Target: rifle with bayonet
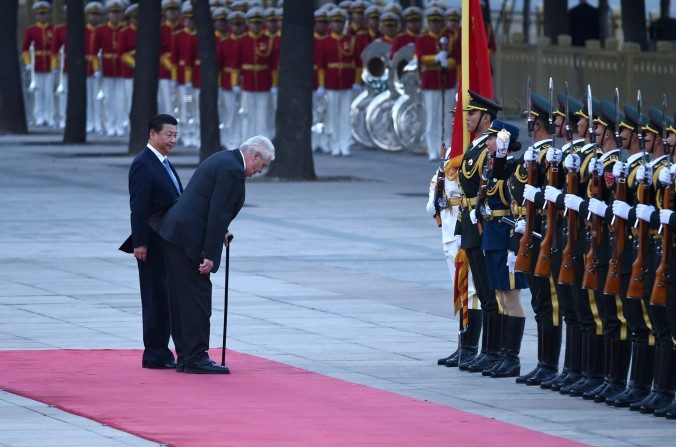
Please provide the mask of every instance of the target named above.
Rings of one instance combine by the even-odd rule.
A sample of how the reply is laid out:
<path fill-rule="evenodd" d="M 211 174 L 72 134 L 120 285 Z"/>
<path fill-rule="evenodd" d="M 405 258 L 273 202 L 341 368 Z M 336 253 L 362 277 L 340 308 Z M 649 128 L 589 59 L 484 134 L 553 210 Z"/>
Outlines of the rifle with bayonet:
<path fill-rule="evenodd" d="M 578 213 L 571 209 L 567 209 L 567 240 L 566 245 L 562 253 L 562 262 L 558 278 L 559 283 L 565 285 L 571 285 L 575 284 L 575 269 L 574 264 L 575 258 L 574 247 L 578 237 Z M 566 138 L 572 149 L 573 133 L 569 118 L 568 83 L 564 83 L 565 101 L 565 122 Z M 566 185 L 567 193 L 574 194 L 578 194 L 579 178 L 579 173 L 572 169 L 567 172 L 566 179 Z"/>
<path fill-rule="evenodd" d="M 557 212 L 556 203 L 545 201 L 546 213 L 546 229 L 544 237 L 540 246 L 540 250 L 537 262 L 533 273 L 536 276 L 545 277 L 549 277 L 551 273 L 551 259 L 556 249 Z M 549 79 L 549 130 L 552 137 L 552 149 L 557 151 L 555 141 L 556 127 L 554 122 L 553 113 L 553 81 L 551 77 Z M 554 187 L 558 187 L 559 183 L 559 165 L 555 158 L 549 163 L 547 175 L 547 180 L 548 184 Z"/>
<path fill-rule="evenodd" d="M 584 258 L 584 273 L 582 283 L 582 288 L 587 289 L 596 289 L 598 286 L 598 256 L 597 251 L 601 241 L 601 235 L 602 231 L 600 217 L 590 212 L 587 217 L 588 230 L 590 234 L 590 246 Z M 587 100 L 587 107 L 589 119 L 590 139 L 594 156 L 594 169 L 590 179 L 591 197 L 600 199 L 601 195 L 601 177 L 596 169 L 599 159 L 596 143 L 595 125 L 593 117 L 591 88 L 589 84 L 587 90 L 588 95 Z"/>
<path fill-rule="evenodd" d="M 526 200 L 526 226 L 525 231 L 520 240 L 515 265 L 515 271 L 526 273 L 531 273 L 531 253 L 533 245 L 532 236 L 535 226 L 535 208 L 533 203 Z M 527 82 L 526 96 L 528 135 L 532 137 L 534 126 L 534 122 L 531 111 L 531 101 L 530 99 L 532 87 L 532 82 L 529 74 Z M 537 163 L 534 161 L 528 161 L 525 166 L 527 171 L 527 184 L 534 185 L 537 183 Z"/>
<path fill-rule="evenodd" d="M 672 235 L 669 225 L 662 225 L 660 229 L 662 231 L 661 246 L 662 251 L 659 265 L 656 271 L 656 275 L 655 280 L 651 294 L 650 304 L 654 305 L 663 306 L 667 305 L 667 294 L 668 266 L 671 257 Z M 666 95 L 664 95 L 662 105 L 662 114 L 663 118 L 662 127 L 662 139 L 665 156 L 667 154 L 667 165 L 662 168 L 671 171 L 671 154 L 670 147 L 667 136 L 666 113 L 667 104 Z M 673 178 L 670 184 L 663 187 L 662 202 L 662 209 L 673 209 L 676 201 Z"/>
<path fill-rule="evenodd" d="M 630 279 L 627 294 L 627 298 L 642 299 L 644 295 L 644 280 L 645 270 L 648 263 L 649 223 L 637 218 L 634 228 L 638 225 L 638 251 L 632 267 Z M 645 174 L 643 179 L 637 179 L 639 182 L 637 194 L 640 203 L 646 205 L 650 204 L 650 180 L 648 177 L 649 158 L 645 146 L 645 138 L 643 129 L 639 129 L 639 141 L 640 149 L 643 153 L 642 164 Z M 637 99 L 639 121 L 641 120 L 642 107 L 641 94 L 639 89 Z M 639 122 L 640 127 L 643 124 Z"/>
<path fill-rule="evenodd" d="M 445 90 L 442 90 L 441 112 L 441 130 L 440 153 L 440 164 L 436 176 L 435 186 L 434 205 L 435 211 L 434 218 L 438 227 L 442 227 L 441 211 L 448 206 L 445 194 L 445 177 L 444 166 L 446 159 L 445 132 L 444 122 L 445 106 Z M 445 37 L 442 37 L 441 43 L 443 44 Z"/>
<path fill-rule="evenodd" d="M 616 295 L 620 293 L 621 284 L 620 277 L 620 257 L 625 248 L 626 238 L 626 220 L 614 218 L 609 226 L 610 238 L 614 243 L 612 247 L 612 254 L 609 263 L 608 274 L 605 281 L 603 293 L 609 295 Z M 620 151 L 620 161 L 624 164 L 615 185 L 614 200 L 627 201 L 627 187 L 624 166 L 625 162 L 622 139 L 619 128 L 619 92 L 617 88 L 615 90 L 615 136 L 616 146 Z"/>

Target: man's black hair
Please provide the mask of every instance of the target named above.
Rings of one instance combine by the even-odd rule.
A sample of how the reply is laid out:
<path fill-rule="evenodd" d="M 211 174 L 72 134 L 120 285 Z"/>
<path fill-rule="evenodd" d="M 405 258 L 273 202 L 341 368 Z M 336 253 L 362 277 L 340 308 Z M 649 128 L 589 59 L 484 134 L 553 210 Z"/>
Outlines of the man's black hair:
<path fill-rule="evenodd" d="M 149 121 L 148 128 L 149 133 L 154 130 L 157 133 L 161 132 L 165 124 L 177 126 L 178 124 L 177 120 L 173 116 L 166 114 L 157 114 Z"/>

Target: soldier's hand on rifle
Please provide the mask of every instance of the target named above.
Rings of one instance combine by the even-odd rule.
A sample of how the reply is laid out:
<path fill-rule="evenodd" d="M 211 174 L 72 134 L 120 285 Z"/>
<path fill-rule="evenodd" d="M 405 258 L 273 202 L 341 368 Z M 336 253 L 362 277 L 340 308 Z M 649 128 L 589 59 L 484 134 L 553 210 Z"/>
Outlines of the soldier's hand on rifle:
<path fill-rule="evenodd" d="M 672 184 L 674 180 L 674 178 L 670 170 L 670 169 L 665 168 L 661 169 L 659 173 L 658 178 L 662 186 L 668 186 Z M 676 166 L 675 164 L 671 167 Z"/>
<path fill-rule="evenodd" d="M 496 152 L 495 154 L 496 158 L 505 158 L 507 154 L 510 141 L 511 134 L 507 131 L 503 129 L 496 135 Z"/>
<path fill-rule="evenodd" d="M 660 210 L 660 223 L 664 225 L 669 225 L 671 217 L 674 211 L 666 209 L 662 209 L 664 210 Z"/>
<path fill-rule="evenodd" d="M 574 194 L 566 194 L 564 198 L 564 201 L 565 207 L 579 212 L 579 210 L 580 206 L 583 201 L 583 199 L 578 196 Z"/>
<path fill-rule="evenodd" d="M 514 230 L 515 233 L 524 234 L 526 229 L 526 224 L 525 220 L 521 218 L 517 220 L 515 225 Z"/>
<path fill-rule="evenodd" d="M 570 154 L 565 158 L 563 163 L 565 168 L 570 171 L 579 171 L 581 162 L 578 154 Z"/>
<path fill-rule="evenodd" d="M 650 218 L 652 214 L 655 210 L 655 207 L 651 205 L 639 204 L 636 207 L 636 214 L 637 218 L 647 222 L 650 222 Z"/>
<path fill-rule="evenodd" d="M 617 161 L 613 166 L 613 175 L 615 179 L 618 179 L 622 177 L 626 178 L 628 174 L 628 164 L 624 163 L 620 161 Z"/>
<path fill-rule="evenodd" d="M 363 88 L 360 84 L 356 83 L 355 82 L 352 86 L 352 88 L 353 92 L 358 94 L 362 92 Z"/>
<path fill-rule="evenodd" d="M 272 95 L 276 96 L 278 93 L 278 88 L 276 87 L 271 87 L 270 92 Z"/>
<path fill-rule="evenodd" d="M 527 162 L 532 162 L 536 161 L 537 157 L 537 153 L 535 149 L 531 146 L 525 151 L 524 156 L 524 161 Z"/>
<path fill-rule="evenodd" d="M 623 219 L 627 221 L 631 206 L 627 203 L 617 199 L 613 201 L 612 209 L 614 215 Z"/>
<path fill-rule="evenodd" d="M 591 198 L 589 202 L 589 211 L 596 215 L 600 217 L 604 217 L 608 206 L 603 202 L 595 198 Z"/>
<path fill-rule="evenodd" d="M 513 273 L 515 272 L 516 254 L 511 251 L 508 251 L 507 259 L 506 264 L 508 267 L 509 273 Z"/>
<path fill-rule="evenodd" d="M 233 85 L 232 88 L 232 92 L 237 95 L 238 94 L 241 92 L 241 87 L 238 85 Z M 319 87 L 322 88 L 324 87 Z"/>
<path fill-rule="evenodd" d="M 549 148 L 546 154 L 546 161 L 549 163 L 560 163 L 562 158 L 562 151 L 556 148 Z"/>
<path fill-rule="evenodd" d="M 435 60 L 444 68 L 448 68 L 448 58 L 447 53 L 444 49 L 438 53 L 437 54 Z"/>
<path fill-rule="evenodd" d="M 435 216 L 436 212 L 434 201 L 434 194 L 432 194 L 429 198 L 426 207 L 426 212 L 431 216 Z"/>
<path fill-rule="evenodd" d="M 100 79 L 101 77 L 101 72 L 100 70 L 96 70 L 93 75 L 95 79 Z"/>
<path fill-rule="evenodd" d="M 653 175 L 653 168 L 649 165 L 641 165 L 637 171 L 636 180 L 642 182 L 647 181 L 646 185 L 652 185 Z"/>
<path fill-rule="evenodd" d="M 590 161 L 589 168 L 589 174 L 592 175 L 596 174 L 600 176 L 601 175 L 603 175 L 603 164 L 601 160 L 597 159 L 593 159 Z"/>
<path fill-rule="evenodd" d="M 548 184 L 545 188 L 545 200 L 550 201 L 548 202 L 556 203 L 556 202 L 558 198 L 562 193 L 562 191 Z"/>
<path fill-rule="evenodd" d="M 524 188 L 524 190 L 523 194 L 524 198 L 530 202 L 535 202 L 536 194 L 541 191 L 540 189 L 531 185 L 526 184 Z"/>
<path fill-rule="evenodd" d="M 476 225 L 478 221 L 476 213 L 476 209 L 472 209 L 469 213 L 470 221 L 474 224 Z"/>
<path fill-rule="evenodd" d="M 186 82 L 185 84 L 185 88 L 186 94 L 192 95 L 193 91 L 193 86 L 192 82 Z"/>

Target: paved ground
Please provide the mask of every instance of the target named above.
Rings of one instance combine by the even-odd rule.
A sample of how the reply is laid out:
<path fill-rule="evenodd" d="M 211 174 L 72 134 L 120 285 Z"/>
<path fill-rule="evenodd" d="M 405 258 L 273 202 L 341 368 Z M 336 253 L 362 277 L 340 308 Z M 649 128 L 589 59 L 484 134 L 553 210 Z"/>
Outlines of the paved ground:
<path fill-rule="evenodd" d="M 228 347 L 342 379 L 439 403 L 598 446 L 671 445 L 676 434 L 675 423 L 515 384 L 512 379 L 490 379 L 436 366 L 435 360 L 455 349 L 457 320 L 451 317 L 450 280 L 441 254 L 439 230 L 424 212 L 427 186 L 435 166 L 418 156 L 355 150 L 351 158 L 333 158 L 319 154 L 315 159 L 317 173 L 324 181 L 295 183 L 255 179 L 247 184 L 247 203 L 231 229 L 237 238 L 232 248 Z M 130 161 L 121 142 L 102 142 L 85 146 L 62 146 L 54 135 L 35 135 L 27 137 L 0 137 L 0 210 L 0 349 L 113 348 L 142 348 L 137 272 L 132 258 L 116 250 L 129 233 L 126 175 Z M 144 445 L 152 443 L 0 390 L 0 446 L 45 445 Z M 223 272 L 212 278 L 215 285 L 212 346 L 221 345 Z M 529 317 L 522 352 L 524 370 L 535 365 L 536 340 L 534 320 Z M 173 158 L 185 185 L 197 160 L 196 154 L 180 150 Z M 528 307 L 530 296 L 524 293 L 524 304 Z"/>

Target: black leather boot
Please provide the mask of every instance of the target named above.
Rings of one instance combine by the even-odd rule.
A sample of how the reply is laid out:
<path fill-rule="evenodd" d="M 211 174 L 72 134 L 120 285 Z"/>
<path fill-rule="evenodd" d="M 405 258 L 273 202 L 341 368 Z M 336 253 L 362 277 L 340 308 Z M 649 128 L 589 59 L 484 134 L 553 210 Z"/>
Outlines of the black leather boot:
<path fill-rule="evenodd" d="M 538 340 L 537 344 L 538 350 L 537 352 L 538 362 L 537 366 L 529 372 L 516 378 L 515 381 L 518 384 L 526 384 L 527 380 L 535 375 L 540 369 L 542 365 L 542 336 L 543 338 L 542 324 L 539 322 L 537 322 L 537 334 Z"/>
<path fill-rule="evenodd" d="M 570 367 L 571 366 L 572 352 L 574 348 L 573 344 L 572 339 L 574 328 L 570 325 L 566 325 L 566 338 L 564 358 L 564 365 L 562 371 L 558 375 L 553 378 L 549 380 L 543 381 L 540 385 L 541 388 L 546 389 L 551 389 L 554 384 L 558 384 L 564 381 L 566 378 L 572 371 Z"/>
<path fill-rule="evenodd" d="M 676 415 L 676 398 L 674 398 L 670 404 L 666 406 L 655 411 L 653 414 L 658 417 L 666 417 L 672 420 Z M 672 366 L 671 381 L 670 386 L 672 394 L 676 391 L 676 353 L 672 349 L 671 358 L 672 362 Z"/>
<path fill-rule="evenodd" d="M 627 340 L 622 340 L 612 339 L 611 354 L 611 361 L 609 374 L 610 378 L 610 383 L 605 389 L 594 397 L 594 402 L 603 402 L 618 395 L 623 392 L 626 387 L 627 377 L 631 356 L 631 343 Z"/>
<path fill-rule="evenodd" d="M 611 384 L 610 371 L 613 359 L 612 352 L 612 338 L 605 336 L 603 338 L 604 364 L 603 367 L 603 382 L 597 387 L 593 389 L 590 389 L 583 393 L 582 398 L 586 400 L 593 400 L 595 396 L 603 392 Z"/>
<path fill-rule="evenodd" d="M 631 361 L 630 380 L 626 389 L 619 394 L 606 400 L 606 404 L 617 407 L 627 407 L 631 404 L 643 400 L 649 393 L 653 375 L 654 357 L 654 348 L 645 343 L 633 343 L 631 349 Z"/>
<path fill-rule="evenodd" d="M 660 370 L 662 350 L 655 346 L 654 351 L 654 357 L 652 375 L 651 380 L 652 386 L 649 392 L 643 399 L 634 402 L 629 405 L 629 409 L 632 411 L 639 411 L 642 406 L 647 404 L 656 396 L 657 392 L 657 384 L 659 380 L 658 375 Z"/>
<path fill-rule="evenodd" d="M 578 381 L 570 390 L 569 395 L 574 396 L 581 396 L 585 393 L 598 387 L 603 383 L 604 361 L 604 348 L 603 350 L 604 337 L 598 335 L 590 334 L 588 340 L 588 366 L 589 376 L 582 382 Z"/>
<path fill-rule="evenodd" d="M 467 369 L 470 372 L 482 372 L 491 368 L 498 362 L 500 361 L 500 350 L 502 345 L 501 336 L 501 316 L 496 313 L 488 314 L 484 313 L 484 332 L 486 335 L 486 348 L 483 357 L 470 364 Z"/>
<path fill-rule="evenodd" d="M 510 377 L 515 377 L 519 375 L 520 371 L 520 361 L 519 356 L 525 324 L 525 317 L 517 317 L 507 316 L 506 322 L 508 337 L 508 343 L 505 348 L 505 355 L 499 368 L 491 374 L 491 377 L 497 378 Z"/>
<path fill-rule="evenodd" d="M 581 373 L 579 378 L 575 381 L 565 384 L 561 384 L 559 391 L 560 394 L 569 395 L 571 390 L 579 386 L 583 383 L 590 377 L 589 364 L 589 346 L 590 344 L 589 340 L 592 334 L 586 333 L 582 333 L 581 365 Z"/>
<path fill-rule="evenodd" d="M 509 343 L 509 339 L 510 335 L 508 330 L 507 323 L 508 316 L 502 314 L 498 314 L 498 324 L 500 332 L 500 348 L 498 354 L 498 361 L 490 368 L 482 371 L 482 375 L 489 376 L 498 369 L 503 362 L 505 358 L 506 354 L 506 348 Z"/>
<path fill-rule="evenodd" d="M 562 387 L 571 385 L 578 381 L 581 377 L 583 345 L 582 334 L 580 327 L 571 327 L 567 327 L 567 331 L 570 330 L 571 334 L 571 338 L 570 342 L 571 346 L 570 355 L 570 365 L 568 374 L 560 381 L 551 384 L 551 389 L 554 391 L 559 391 Z"/>
<path fill-rule="evenodd" d="M 458 340 L 458 347 L 453 353 L 446 357 L 437 360 L 437 364 L 441 366 L 457 366 L 457 360 L 460 350 L 460 340 Z M 459 331 L 462 330 L 462 317 L 460 314 L 459 323 Z"/>
<path fill-rule="evenodd" d="M 557 374 L 560 351 L 561 347 L 562 327 L 558 326 L 543 325 L 542 352 L 542 365 L 539 371 L 530 378 L 526 380 L 526 384 L 530 386 L 538 386 L 544 381 L 553 379 Z"/>
<path fill-rule="evenodd" d="M 640 407 L 638 411 L 644 414 L 649 414 L 668 406 L 674 400 L 674 393 L 672 388 L 672 384 L 674 371 L 674 359 L 672 346 L 666 347 L 659 347 L 660 355 L 660 365 L 659 370 L 656 375 L 656 394 L 651 400 Z"/>
<path fill-rule="evenodd" d="M 481 310 L 470 309 L 468 312 L 468 324 L 466 330 L 460 334 L 460 351 L 457 360 L 454 362 L 449 362 L 445 365 L 451 367 L 456 367 L 461 364 L 471 362 L 477 355 L 479 338 L 481 334 L 483 311 Z"/>

